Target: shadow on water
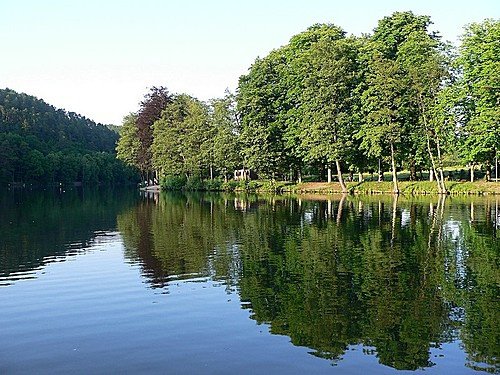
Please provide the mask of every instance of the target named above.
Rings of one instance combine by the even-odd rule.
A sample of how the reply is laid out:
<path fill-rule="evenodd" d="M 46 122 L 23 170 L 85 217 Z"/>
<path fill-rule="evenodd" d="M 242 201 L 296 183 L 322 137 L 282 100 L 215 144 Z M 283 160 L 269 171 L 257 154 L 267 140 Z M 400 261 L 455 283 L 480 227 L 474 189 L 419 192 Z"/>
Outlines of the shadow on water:
<path fill-rule="evenodd" d="M 102 236 L 111 231 L 116 231 L 116 218 L 118 214 L 133 205 L 138 197 L 135 191 L 112 189 L 69 189 L 65 191 L 57 189 L 49 191 L 31 191 L 22 189 L 0 191 L 0 282 L 5 285 L 17 279 L 29 278 L 30 271 L 36 270 L 50 262 L 56 261 L 63 261 L 67 255 L 74 254 L 88 247 L 91 242 L 98 236 Z"/>
<path fill-rule="evenodd" d="M 169 282 L 176 279 L 202 277 L 222 281 L 229 290 L 238 290 L 243 306 L 251 311 L 251 319 L 270 325 L 270 333 L 289 336 L 293 344 L 313 348 L 312 354 L 335 362 L 343 357 L 350 345 L 362 344 L 366 354 L 376 355 L 381 363 L 396 369 L 411 370 L 433 366 L 430 350 L 460 339 L 467 354 L 467 366 L 472 369 L 499 372 L 500 333 L 498 329 L 500 318 L 499 290 L 500 278 L 499 199 L 428 198 L 356 197 L 305 197 L 205 194 L 169 194 L 147 196 L 137 205 L 117 216 L 118 227 L 124 237 L 127 260 L 140 264 L 152 287 L 162 287 L 168 294 Z"/>

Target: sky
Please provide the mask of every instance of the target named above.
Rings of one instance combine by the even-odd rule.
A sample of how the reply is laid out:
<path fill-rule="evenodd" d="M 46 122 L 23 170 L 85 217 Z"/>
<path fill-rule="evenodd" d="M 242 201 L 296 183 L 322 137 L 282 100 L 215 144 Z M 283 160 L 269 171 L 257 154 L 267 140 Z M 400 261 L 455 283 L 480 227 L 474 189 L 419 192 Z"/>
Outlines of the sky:
<path fill-rule="evenodd" d="M 223 96 L 226 89 L 235 90 L 240 76 L 246 73 L 254 60 L 287 43 L 290 38 L 316 23 L 333 23 L 341 27 L 349 34 L 370 33 L 380 19 L 397 11 L 410 10 L 419 15 L 429 15 L 434 23 L 430 29 L 439 31 L 443 38 L 457 44 L 464 25 L 488 18 L 500 19 L 500 0 L 418 0 L 413 1 L 379 0 L 366 1 L 308 0 L 246 0 L 134 0 L 0 0 L 0 88 L 8 88 L 36 96 L 57 107 L 81 114 L 97 122 L 120 125 L 125 115 L 138 109 L 139 103 L 151 86 L 165 86 L 173 93 L 186 93 L 202 100 Z"/>

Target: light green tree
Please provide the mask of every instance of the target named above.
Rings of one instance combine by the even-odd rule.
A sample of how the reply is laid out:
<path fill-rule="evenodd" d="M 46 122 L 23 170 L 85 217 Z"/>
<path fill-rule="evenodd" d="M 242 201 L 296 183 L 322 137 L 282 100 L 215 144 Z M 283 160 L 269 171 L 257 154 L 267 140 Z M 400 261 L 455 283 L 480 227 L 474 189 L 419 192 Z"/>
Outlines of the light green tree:
<path fill-rule="evenodd" d="M 173 101 L 164 110 L 160 119 L 153 124 L 153 141 L 152 145 L 153 161 L 153 166 L 162 172 L 163 177 L 169 175 L 201 176 L 203 170 L 209 166 L 202 149 L 209 136 L 208 115 L 208 110 L 206 105 L 200 101 L 187 95 L 182 94 L 174 97 Z"/>
<path fill-rule="evenodd" d="M 133 112 L 124 117 L 122 125 L 120 129 L 120 137 L 117 143 L 116 149 L 117 153 L 117 158 L 121 160 L 131 167 L 139 168 L 138 159 L 138 155 L 140 147 L 140 142 L 137 131 L 136 120 L 137 116 Z"/>
<path fill-rule="evenodd" d="M 210 104 L 210 125 L 214 132 L 214 136 L 206 142 L 208 147 L 212 149 L 213 163 L 217 170 L 226 180 L 229 173 L 241 166 L 242 162 L 240 151 L 240 143 L 239 136 L 240 132 L 236 107 L 235 99 L 233 94 L 227 92 L 223 98 L 212 100 Z"/>
<path fill-rule="evenodd" d="M 488 179 L 491 167 L 491 163 L 500 147 L 500 21 L 489 19 L 479 23 L 474 23 L 467 26 L 463 35 L 458 62 L 462 72 L 462 76 L 458 83 L 461 94 L 461 101 L 464 117 L 461 129 L 462 153 L 464 160 L 472 165 L 476 163 L 481 163 L 485 165 Z"/>
<path fill-rule="evenodd" d="M 328 168 L 335 162 L 338 179 L 343 193 L 347 193 L 347 189 L 342 174 L 342 165 L 355 150 L 355 141 L 354 136 L 357 131 L 358 122 L 355 117 L 355 107 L 358 97 L 354 94 L 359 83 L 360 75 L 357 40 L 353 38 L 343 38 L 334 41 L 328 40 L 322 40 L 314 44 L 304 58 L 304 82 L 301 105 L 302 109 L 302 146 L 306 151 L 306 160 L 311 161 L 317 160 L 324 161 Z"/>

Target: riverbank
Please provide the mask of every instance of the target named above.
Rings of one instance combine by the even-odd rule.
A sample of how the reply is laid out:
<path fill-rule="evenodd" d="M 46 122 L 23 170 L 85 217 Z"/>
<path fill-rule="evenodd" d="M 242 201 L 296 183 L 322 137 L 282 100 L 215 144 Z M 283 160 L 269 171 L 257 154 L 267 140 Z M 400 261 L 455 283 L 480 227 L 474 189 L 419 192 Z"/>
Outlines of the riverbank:
<path fill-rule="evenodd" d="M 500 183 L 483 181 L 469 182 L 446 181 L 445 184 L 449 193 L 453 195 L 490 195 L 500 194 Z M 341 193 L 342 191 L 339 183 L 311 182 L 284 186 L 282 192 L 305 193 L 319 193 L 324 194 Z M 393 194 L 393 183 L 388 181 L 378 182 L 367 181 L 359 183 L 357 182 L 346 183 L 349 193 L 354 194 Z M 437 183 L 428 181 L 399 181 L 398 186 L 401 194 L 406 195 L 415 195 L 438 194 Z"/>
<path fill-rule="evenodd" d="M 183 184 L 162 184 L 161 190 L 209 191 L 235 191 L 258 192 L 290 193 L 299 194 L 342 194 L 341 185 L 337 182 L 328 183 L 324 182 L 306 182 L 297 184 L 283 181 L 262 180 L 240 181 L 229 181 L 225 182 L 214 179 L 215 180 L 197 180 L 195 184 L 191 182 Z M 487 182 L 483 180 L 472 182 L 446 181 L 445 184 L 450 195 L 500 195 L 500 182 Z M 363 182 L 347 182 L 346 184 L 349 194 L 363 194 L 367 195 L 376 194 L 393 194 L 393 183 L 389 181 L 378 182 L 374 181 L 365 181 Z M 437 195 L 438 191 L 436 182 L 424 181 L 400 181 L 398 184 L 401 195 Z"/>

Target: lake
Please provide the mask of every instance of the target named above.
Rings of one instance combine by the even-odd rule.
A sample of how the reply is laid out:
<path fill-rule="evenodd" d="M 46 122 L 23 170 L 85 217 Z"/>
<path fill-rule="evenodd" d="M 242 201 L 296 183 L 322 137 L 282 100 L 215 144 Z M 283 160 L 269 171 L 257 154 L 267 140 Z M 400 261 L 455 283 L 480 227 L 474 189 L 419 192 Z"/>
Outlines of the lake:
<path fill-rule="evenodd" d="M 131 190 L 78 190 L 38 192 L 18 190 L 0 193 L 0 374 L 34 373 L 44 374 L 135 373 L 296 374 L 313 373 L 336 374 L 382 374 L 423 372 L 430 374 L 500 373 L 500 197 L 415 197 L 293 196 L 175 193 L 147 195 Z"/>

